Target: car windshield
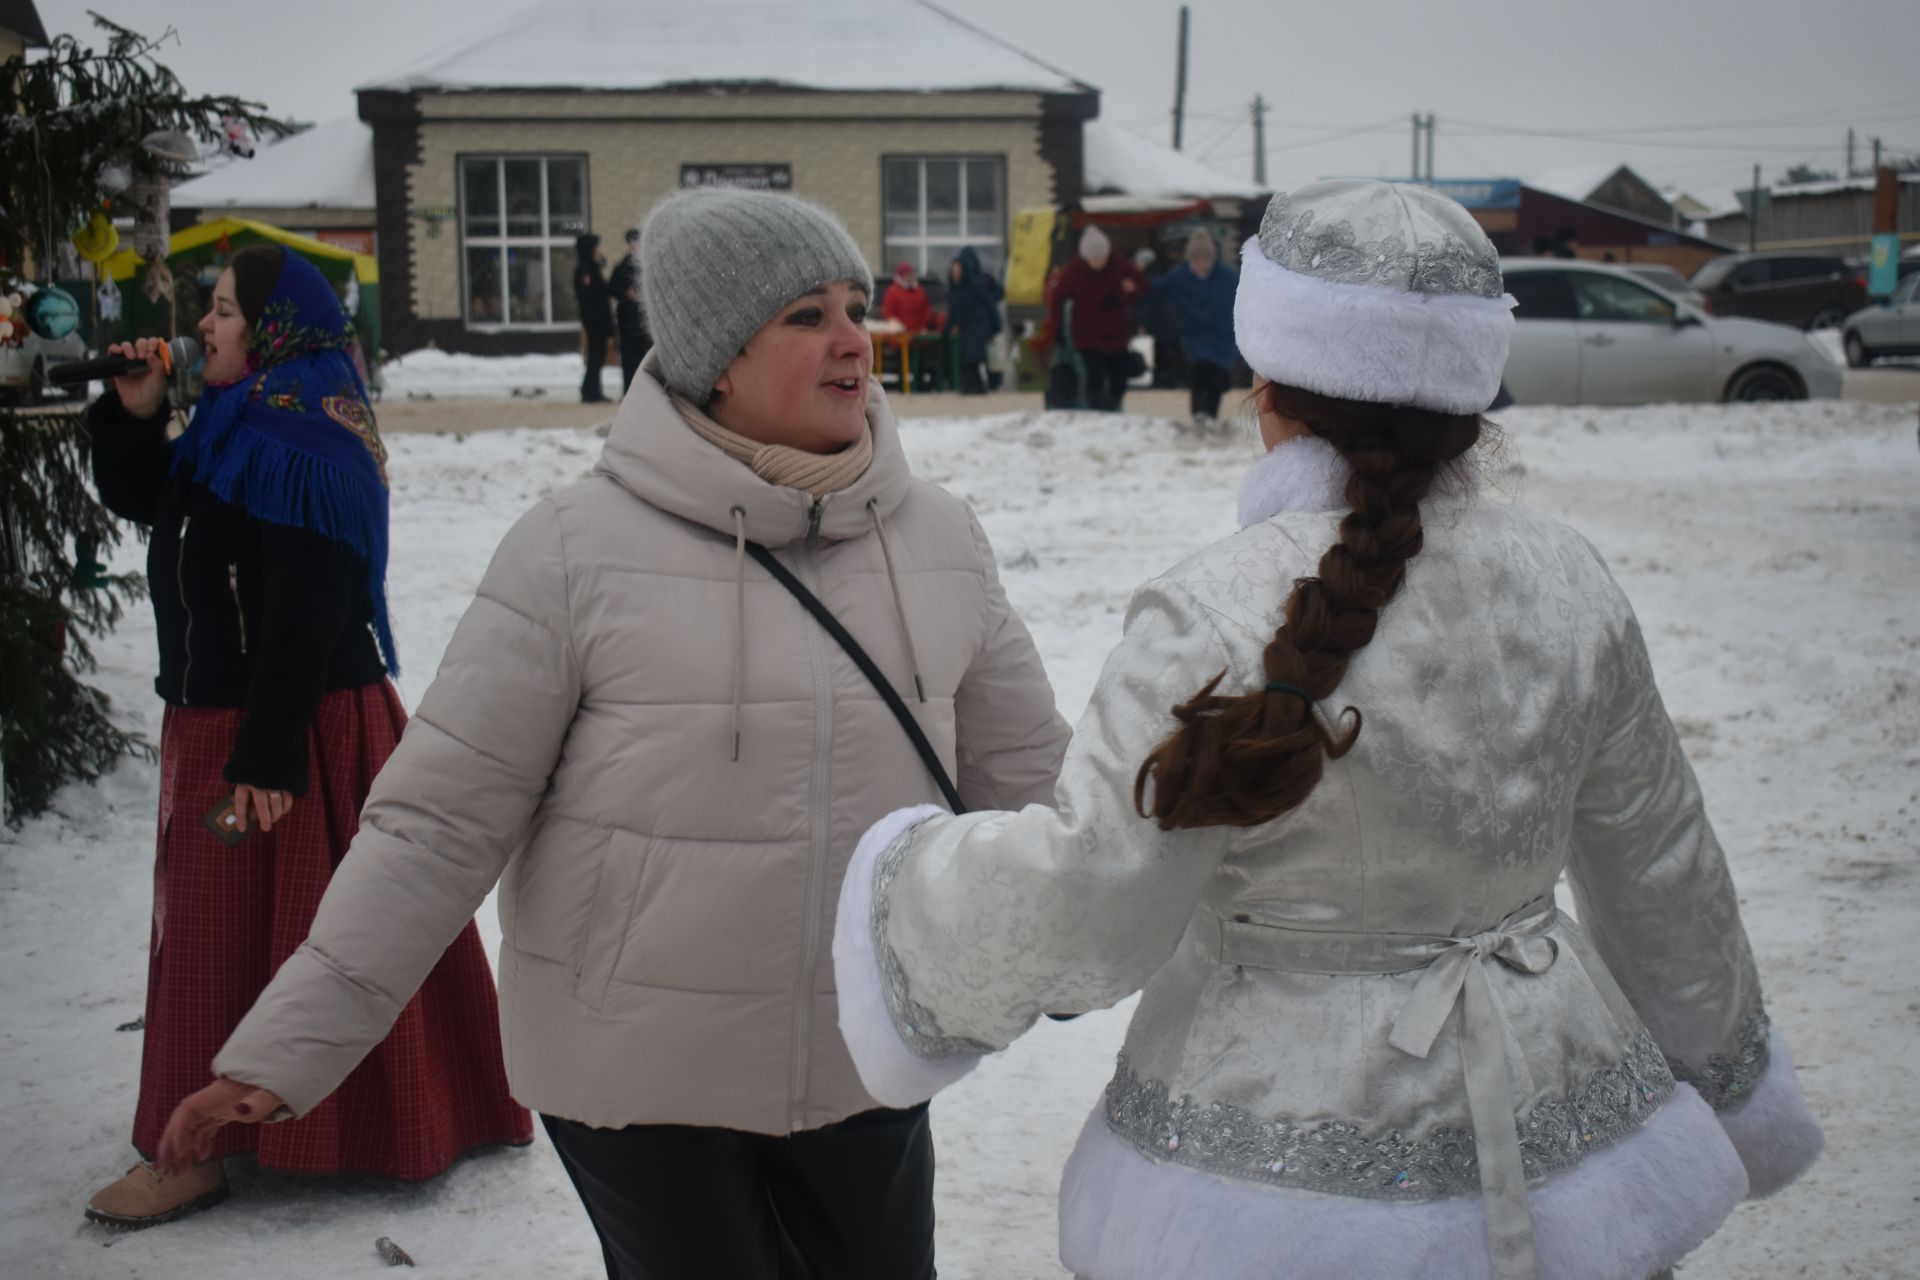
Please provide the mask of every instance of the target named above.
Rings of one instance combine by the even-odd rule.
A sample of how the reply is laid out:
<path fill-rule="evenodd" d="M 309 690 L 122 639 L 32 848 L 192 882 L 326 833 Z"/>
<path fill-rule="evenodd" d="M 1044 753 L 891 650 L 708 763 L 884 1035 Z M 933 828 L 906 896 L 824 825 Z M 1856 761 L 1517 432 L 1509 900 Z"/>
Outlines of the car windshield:
<path fill-rule="evenodd" d="M 1709 290 L 1722 283 L 1738 263 L 1736 259 L 1728 256 L 1709 261 L 1700 267 L 1691 278 L 1690 282 L 1696 289 Z"/>

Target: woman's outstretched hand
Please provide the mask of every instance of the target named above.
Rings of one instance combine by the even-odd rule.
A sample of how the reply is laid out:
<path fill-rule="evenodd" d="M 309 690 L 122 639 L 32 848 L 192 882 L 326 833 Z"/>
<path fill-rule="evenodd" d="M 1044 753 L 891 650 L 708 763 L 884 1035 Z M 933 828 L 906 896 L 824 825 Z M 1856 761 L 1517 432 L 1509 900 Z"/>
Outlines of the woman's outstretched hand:
<path fill-rule="evenodd" d="M 155 1154 L 155 1163 L 165 1175 L 179 1174 L 211 1157 L 214 1139 L 219 1129 L 227 1123 L 260 1123 L 285 1106 L 283 1100 L 272 1091 L 222 1078 L 184 1099 L 170 1116 Z"/>

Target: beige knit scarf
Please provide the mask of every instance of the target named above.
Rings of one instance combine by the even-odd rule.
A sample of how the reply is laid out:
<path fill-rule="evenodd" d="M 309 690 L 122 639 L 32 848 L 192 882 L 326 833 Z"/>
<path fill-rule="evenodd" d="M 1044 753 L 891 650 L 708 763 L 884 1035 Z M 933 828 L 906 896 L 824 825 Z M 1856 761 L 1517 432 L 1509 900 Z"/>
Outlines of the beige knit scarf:
<path fill-rule="evenodd" d="M 872 428 L 868 427 L 857 441 L 833 454 L 816 454 L 790 446 L 763 444 L 721 426 L 690 401 L 676 394 L 671 399 L 685 422 L 700 436 L 732 458 L 748 466 L 758 477 L 773 485 L 798 489 L 815 498 L 848 488 L 866 472 L 873 458 Z"/>

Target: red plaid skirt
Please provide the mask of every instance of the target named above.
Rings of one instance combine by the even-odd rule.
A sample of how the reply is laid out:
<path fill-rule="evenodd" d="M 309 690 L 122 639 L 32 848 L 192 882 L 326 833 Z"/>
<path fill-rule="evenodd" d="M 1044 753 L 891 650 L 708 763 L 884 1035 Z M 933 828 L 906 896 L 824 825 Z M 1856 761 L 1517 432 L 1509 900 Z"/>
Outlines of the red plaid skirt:
<path fill-rule="evenodd" d="M 232 790 L 221 776 L 242 715 L 238 709 L 166 708 L 162 732 L 160 815 L 141 1084 L 134 1129 L 134 1146 L 150 1157 L 177 1102 L 211 1082 L 211 1060 L 278 968 L 305 939 L 334 867 L 349 848 L 371 782 L 398 742 L 407 718 L 389 682 L 326 694 L 309 729 L 308 790 L 270 833 L 253 833 L 231 849 L 209 834 L 201 818 Z M 478 931 L 469 921 L 381 1043 L 329 1098 L 302 1119 L 266 1125 L 228 1125 L 216 1137 L 216 1156 L 256 1152 L 260 1165 L 291 1172 L 373 1174 L 413 1180 L 434 1176 L 473 1146 L 531 1141 L 531 1116 L 509 1097 L 502 1057 L 495 989 Z"/>

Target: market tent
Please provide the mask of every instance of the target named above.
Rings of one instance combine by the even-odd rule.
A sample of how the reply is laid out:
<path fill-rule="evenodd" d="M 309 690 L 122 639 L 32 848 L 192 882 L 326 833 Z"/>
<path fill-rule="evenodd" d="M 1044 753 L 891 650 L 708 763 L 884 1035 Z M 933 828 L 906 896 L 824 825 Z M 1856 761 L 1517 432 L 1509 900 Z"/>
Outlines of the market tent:
<path fill-rule="evenodd" d="M 121 290 L 123 311 L 119 327 L 126 334 L 190 333 L 204 312 L 205 300 L 234 252 L 253 243 L 274 243 L 299 253 L 319 269 L 333 285 L 361 337 L 362 350 L 370 366 L 376 363 L 380 347 L 378 268 L 376 258 L 295 234 L 269 224 L 236 218 L 225 218 L 188 227 L 171 237 L 167 263 L 176 284 L 171 305 L 165 295 L 150 300 L 143 286 L 145 261 L 127 248 L 105 260 L 105 271 Z"/>

